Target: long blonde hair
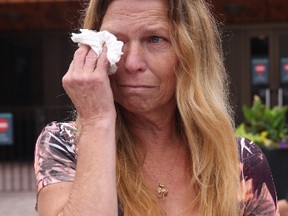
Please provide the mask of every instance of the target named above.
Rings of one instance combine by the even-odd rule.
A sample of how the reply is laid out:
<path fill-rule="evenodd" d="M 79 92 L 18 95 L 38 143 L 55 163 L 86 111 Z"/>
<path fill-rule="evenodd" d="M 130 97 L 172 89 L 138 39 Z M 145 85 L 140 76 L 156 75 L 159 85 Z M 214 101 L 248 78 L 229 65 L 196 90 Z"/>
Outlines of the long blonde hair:
<path fill-rule="evenodd" d="M 237 197 L 239 185 L 239 161 L 231 109 L 228 99 L 228 82 L 223 63 L 220 36 L 216 22 L 211 13 L 207 4 L 202 0 L 167 0 L 169 10 L 168 15 L 172 23 L 171 36 L 172 43 L 179 61 L 179 66 L 176 73 L 177 77 L 176 97 L 177 101 L 177 114 L 183 136 L 188 146 L 191 164 L 191 184 L 197 191 L 195 200 L 191 200 L 191 209 L 196 204 L 203 216 L 237 216 L 239 207 Z M 134 147 L 135 139 L 121 114 L 121 110 L 116 105 L 117 111 L 116 140 L 117 144 L 117 187 L 119 200 L 126 216 L 147 215 L 161 215 L 155 196 L 144 183 L 139 168 L 141 164 L 137 157 Z M 91 0 L 84 14 L 84 28 L 99 30 L 107 8 L 113 0 Z"/>

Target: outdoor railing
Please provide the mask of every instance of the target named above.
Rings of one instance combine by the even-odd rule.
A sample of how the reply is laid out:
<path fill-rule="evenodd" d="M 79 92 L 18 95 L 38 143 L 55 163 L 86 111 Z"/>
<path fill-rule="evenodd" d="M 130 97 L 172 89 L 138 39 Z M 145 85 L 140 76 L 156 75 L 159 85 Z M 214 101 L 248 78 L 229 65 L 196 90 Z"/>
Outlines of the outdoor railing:
<path fill-rule="evenodd" d="M 0 113 L 7 113 L 11 114 L 13 123 L 12 126 L 13 133 L 12 138 L 12 142 L 7 144 L 0 143 L 0 191 L 30 191 L 35 190 L 35 180 L 33 164 L 35 143 L 38 136 L 41 131 L 46 124 L 52 121 L 67 121 L 72 118 L 72 108 L 68 106 L 51 106 L 47 107 L 26 107 L 18 108 L 0 109 Z"/>

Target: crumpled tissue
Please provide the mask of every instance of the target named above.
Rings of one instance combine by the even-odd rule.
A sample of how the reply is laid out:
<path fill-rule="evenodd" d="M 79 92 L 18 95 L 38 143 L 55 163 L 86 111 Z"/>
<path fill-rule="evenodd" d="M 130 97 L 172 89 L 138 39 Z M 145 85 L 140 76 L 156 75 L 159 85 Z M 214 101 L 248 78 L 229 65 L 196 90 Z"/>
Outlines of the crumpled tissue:
<path fill-rule="evenodd" d="M 123 53 L 122 51 L 123 43 L 122 41 L 118 41 L 116 37 L 114 35 L 107 31 L 101 31 L 97 32 L 92 30 L 86 29 L 80 29 L 80 33 L 72 33 L 72 34 L 71 38 L 73 42 L 82 44 L 89 45 L 94 52 L 99 56 L 102 51 L 102 48 L 105 42 L 107 49 L 107 58 L 110 64 L 108 74 L 113 74 L 116 72 L 117 68 L 116 63 L 120 60 L 121 56 Z"/>

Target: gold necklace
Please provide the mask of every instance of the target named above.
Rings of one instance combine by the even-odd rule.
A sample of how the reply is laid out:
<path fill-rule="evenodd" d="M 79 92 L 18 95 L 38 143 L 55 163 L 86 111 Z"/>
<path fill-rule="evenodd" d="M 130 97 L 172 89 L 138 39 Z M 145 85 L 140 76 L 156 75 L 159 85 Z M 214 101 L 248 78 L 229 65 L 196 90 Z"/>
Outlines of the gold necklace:
<path fill-rule="evenodd" d="M 156 181 L 158 185 L 157 184 L 156 190 L 156 194 L 158 198 L 163 200 L 163 202 L 168 195 L 169 191 L 166 184 L 165 183 L 170 175 L 174 169 L 177 163 L 178 156 L 177 158 L 177 156 L 180 150 L 180 146 L 181 146 L 180 144 L 176 154 L 175 153 L 175 157 L 173 161 L 173 164 L 170 169 L 166 177 L 163 182 L 163 183 L 160 182 L 158 176 L 153 170 L 148 163 L 144 160 L 144 164 L 147 166 L 153 177 Z"/>

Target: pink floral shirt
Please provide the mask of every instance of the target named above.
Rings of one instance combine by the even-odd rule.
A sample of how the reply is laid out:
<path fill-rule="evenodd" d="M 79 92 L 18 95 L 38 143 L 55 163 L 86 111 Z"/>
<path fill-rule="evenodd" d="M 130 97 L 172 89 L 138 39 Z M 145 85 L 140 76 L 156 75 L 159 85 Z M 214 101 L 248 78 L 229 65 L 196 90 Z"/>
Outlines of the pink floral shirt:
<path fill-rule="evenodd" d="M 36 142 L 35 155 L 35 163 L 34 163 L 37 182 L 37 188 L 38 192 L 47 185 L 59 182 L 70 182 L 74 180 L 76 169 L 77 157 L 75 144 L 75 137 L 77 130 L 74 122 L 65 123 L 61 122 L 52 122 L 43 129 Z M 240 178 L 241 186 L 239 189 L 239 196 L 241 209 L 239 215 L 240 216 L 278 216 L 276 189 L 275 188 L 268 163 L 260 148 L 251 141 L 244 138 L 237 138 L 240 158 Z M 119 207 L 119 216 L 123 214 Z"/>

